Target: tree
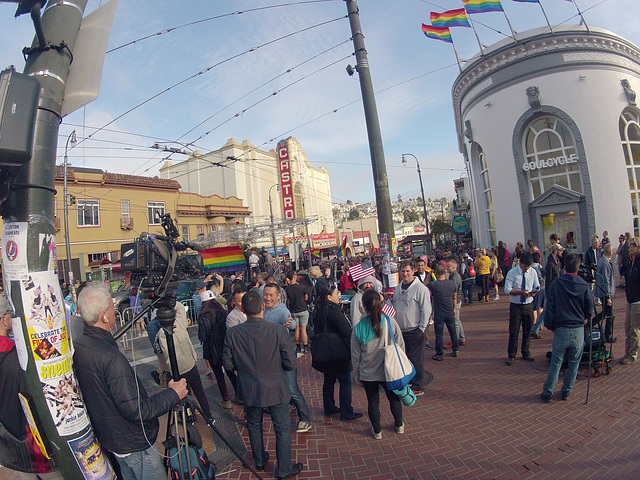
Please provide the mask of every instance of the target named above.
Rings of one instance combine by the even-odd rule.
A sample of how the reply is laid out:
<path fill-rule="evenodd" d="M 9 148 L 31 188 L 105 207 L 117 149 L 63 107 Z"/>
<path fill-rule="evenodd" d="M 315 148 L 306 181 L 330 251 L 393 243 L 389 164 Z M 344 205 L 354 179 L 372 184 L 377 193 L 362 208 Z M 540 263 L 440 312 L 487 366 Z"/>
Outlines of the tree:
<path fill-rule="evenodd" d="M 354 220 L 360 218 L 360 213 L 357 208 L 355 208 L 355 207 L 351 209 L 348 215 L 348 220 Z"/>
<path fill-rule="evenodd" d="M 415 222 L 419 220 L 419 217 L 417 213 L 413 209 L 409 210 L 410 209 L 404 209 L 403 212 L 404 222 L 407 223 Z"/>
<path fill-rule="evenodd" d="M 445 238 L 447 233 L 453 232 L 452 228 L 445 219 L 441 216 L 439 216 L 430 221 L 430 231 L 436 241 L 436 248 L 443 248 L 445 245 Z"/>

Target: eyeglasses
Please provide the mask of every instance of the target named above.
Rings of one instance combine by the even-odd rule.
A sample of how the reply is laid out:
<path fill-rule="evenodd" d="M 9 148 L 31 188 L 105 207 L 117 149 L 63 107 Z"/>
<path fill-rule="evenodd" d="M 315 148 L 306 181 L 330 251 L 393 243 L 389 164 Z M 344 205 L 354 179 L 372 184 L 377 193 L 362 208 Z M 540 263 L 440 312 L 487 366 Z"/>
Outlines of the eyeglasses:
<path fill-rule="evenodd" d="M 630 243 L 630 247 L 638 247 L 638 244 L 636 243 Z"/>

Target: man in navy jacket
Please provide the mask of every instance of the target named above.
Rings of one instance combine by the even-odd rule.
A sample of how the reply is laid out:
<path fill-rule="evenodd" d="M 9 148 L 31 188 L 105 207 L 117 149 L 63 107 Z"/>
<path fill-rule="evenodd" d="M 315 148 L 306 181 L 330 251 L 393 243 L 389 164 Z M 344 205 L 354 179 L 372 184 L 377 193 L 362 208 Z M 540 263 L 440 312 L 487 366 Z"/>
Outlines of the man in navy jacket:
<path fill-rule="evenodd" d="M 586 281 L 577 275 L 580 264 L 580 258 L 574 254 L 567 254 L 564 260 L 565 269 L 566 273 L 554 281 L 550 287 L 547 295 L 544 322 L 546 328 L 554 332 L 551 359 L 547 378 L 544 384 L 541 399 L 546 403 L 550 402 L 558 380 L 559 371 L 566 355 L 568 360 L 568 365 L 564 378 L 561 396 L 561 400 L 567 400 L 575 382 L 584 345 L 584 324 L 593 313 L 594 306 L 590 286 Z"/>

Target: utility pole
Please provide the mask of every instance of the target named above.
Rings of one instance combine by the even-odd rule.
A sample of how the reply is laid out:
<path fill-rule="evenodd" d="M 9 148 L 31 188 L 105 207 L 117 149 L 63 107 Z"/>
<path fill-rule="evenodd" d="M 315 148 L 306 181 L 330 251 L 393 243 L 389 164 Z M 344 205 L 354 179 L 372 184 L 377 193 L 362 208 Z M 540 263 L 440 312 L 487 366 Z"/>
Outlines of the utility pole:
<path fill-rule="evenodd" d="M 101 478 L 113 478 L 112 470 L 104 455 L 93 456 L 100 450 L 90 425 L 87 412 L 77 391 L 77 383 L 72 368 L 72 354 L 61 289 L 58 279 L 55 251 L 54 209 L 56 148 L 66 82 L 78 32 L 86 5 L 86 0 L 53 3 L 40 15 L 40 8 L 46 1 L 21 2 L 19 9 L 31 13 L 37 35 L 31 48 L 26 50 L 27 59 L 24 73 L 37 79 L 41 86 L 33 142 L 33 152 L 30 162 L 18 172 L 10 187 L 9 195 L 1 208 L 4 224 L 3 237 L 9 233 L 26 246 L 26 255 L 18 250 L 20 264 L 13 267 L 12 274 L 5 273 L 5 286 L 15 310 L 14 331 L 18 355 L 25 370 L 25 377 L 33 423 L 42 439 L 41 446 L 55 462 L 65 480 L 77 480 L 92 477 L 92 471 L 101 471 Z M 69 406 L 58 410 L 59 401 L 69 402 Z"/>
<path fill-rule="evenodd" d="M 359 17 L 359 11 L 356 0 L 346 0 L 350 25 L 357 63 L 356 69 L 359 77 L 362 95 L 370 149 L 376 199 L 379 231 L 388 235 L 389 240 L 395 236 L 394 232 L 392 212 L 384 152 L 375 98 L 364 40 L 364 36 L 361 29 Z"/>

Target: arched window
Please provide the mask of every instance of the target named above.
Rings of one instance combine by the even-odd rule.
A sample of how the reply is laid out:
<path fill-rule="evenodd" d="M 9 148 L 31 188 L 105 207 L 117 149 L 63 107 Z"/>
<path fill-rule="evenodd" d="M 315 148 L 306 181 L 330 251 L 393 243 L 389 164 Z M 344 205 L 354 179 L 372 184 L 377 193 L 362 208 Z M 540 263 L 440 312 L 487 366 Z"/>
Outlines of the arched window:
<path fill-rule="evenodd" d="M 559 118 L 549 115 L 545 115 L 532 121 L 526 129 L 523 137 L 524 163 L 521 168 L 528 174 L 531 200 L 536 199 L 555 184 L 559 185 L 579 193 L 583 193 L 583 189 L 575 140 L 569 128 Z"/>
<path fill-rule="evenodd" d="M 484 222 L 486 226 L 488 235 L 492 246 L 497 245 L 497 240 L 495 228 L 495 220 L 493 208 L 492 196 L 488 169 L 485 155 L 482 149 L 482 147 L 478 146 L 478 155 L 480 170 L 481 187 L 483 194 L 482 196 L 484 201 Z"/>
<path fill-rule="evenodd" d="M 621 114 L 619 122 L 619 131 L 625 159 L 629 183 L 633 220 L 634 235 L 638 236 L 640 228 L 639 205 L 640 207 L 640 115 L 636 109 L 626 108 Z"/>

